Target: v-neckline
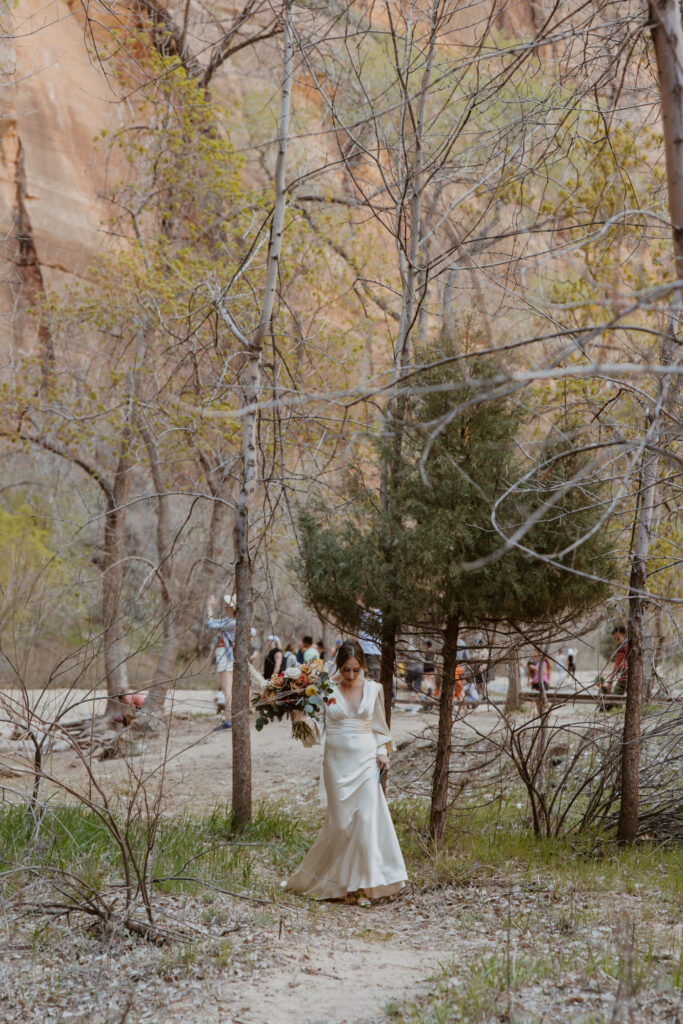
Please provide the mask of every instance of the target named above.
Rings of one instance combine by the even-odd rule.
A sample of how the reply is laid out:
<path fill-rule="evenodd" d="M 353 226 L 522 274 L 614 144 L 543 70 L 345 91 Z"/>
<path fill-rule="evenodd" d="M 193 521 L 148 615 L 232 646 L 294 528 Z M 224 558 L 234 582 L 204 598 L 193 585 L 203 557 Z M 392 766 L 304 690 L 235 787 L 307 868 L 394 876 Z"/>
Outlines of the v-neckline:
<path fill-rule="evenodd" d="M 338 692 L 342 698 L 349 714 L 352 715 L 358 715 L 361 707 L 365 698 L 365 689 L 367 680 L 365 678 L 362 683 L 362 692 L 360 701 L 357 709 L 353 710 L 346 698 L 339 683 L 336 687 Z"/>

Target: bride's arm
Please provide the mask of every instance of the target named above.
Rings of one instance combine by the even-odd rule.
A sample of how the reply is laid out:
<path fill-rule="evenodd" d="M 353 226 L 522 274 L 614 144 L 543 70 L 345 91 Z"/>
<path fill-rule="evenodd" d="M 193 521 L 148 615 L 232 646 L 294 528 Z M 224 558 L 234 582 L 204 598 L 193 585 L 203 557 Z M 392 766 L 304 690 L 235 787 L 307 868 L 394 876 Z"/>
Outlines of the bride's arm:
<path fill-rule="evenodd" d="M 372 725 L 377 744 L 377 754 L 378 758 L 387 759 L 387 764 L 389 754 L 394 751 L 394 746 L 392 738 L 387 725 L 384 710 L 384 696 L 381 688 L 379 686 L 373 710 L 373 716 Z"/>

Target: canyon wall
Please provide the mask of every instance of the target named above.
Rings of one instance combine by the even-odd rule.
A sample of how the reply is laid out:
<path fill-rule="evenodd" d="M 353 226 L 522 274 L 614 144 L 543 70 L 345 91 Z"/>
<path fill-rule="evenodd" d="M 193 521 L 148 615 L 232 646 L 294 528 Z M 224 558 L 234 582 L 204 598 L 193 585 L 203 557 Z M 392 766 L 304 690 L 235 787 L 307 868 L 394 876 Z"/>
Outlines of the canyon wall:
<path fill-rule="evenodd" d="M 34 333 L 26 312 L 44 287 L 84 275 L 94 253 L 108 242 L 100 227 L 102 211 L 98 196 L 103 168 L 98 167 L 93 139 L 106 126 L 111 125 L 116 114 L 115 99 L 86 42 L 80 4 L 69 5 L 61 0 L 19 0 L 12 15 L 12 42 L 4 45 L 3 64 L 6 85 L 0 94 L 2 109 L 0 145 L 0 212 L 4 253 L 0 297 L 0 307 L 5 323 L 2 346 L 4 355 L 30 346 Z"/>

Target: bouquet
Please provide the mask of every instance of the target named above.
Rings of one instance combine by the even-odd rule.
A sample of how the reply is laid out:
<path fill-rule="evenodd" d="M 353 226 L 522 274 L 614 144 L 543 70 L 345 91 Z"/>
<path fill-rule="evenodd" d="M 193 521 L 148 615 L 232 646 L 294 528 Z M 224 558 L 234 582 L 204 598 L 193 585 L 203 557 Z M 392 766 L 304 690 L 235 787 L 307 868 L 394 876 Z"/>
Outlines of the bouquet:
<path fill-rule="evenodd" d="M 333 688 L 329 675 L 325 670 L 323 661 L 317 658 L 305 664 L 290 668 L 270 679 L 262 693 L 252 700 L 257 712 L 255 727 L 259 731 L 267 724 L 275 719 L 279 720 L 294 710 L 299 710 L 309 717 L 316 718 L 322 715 L 325 705 L 334 703 Z M 313 731 L 308 723 L 299 721 L 292 724 L 292 736 L 297 740 L 313 739 Z"/>

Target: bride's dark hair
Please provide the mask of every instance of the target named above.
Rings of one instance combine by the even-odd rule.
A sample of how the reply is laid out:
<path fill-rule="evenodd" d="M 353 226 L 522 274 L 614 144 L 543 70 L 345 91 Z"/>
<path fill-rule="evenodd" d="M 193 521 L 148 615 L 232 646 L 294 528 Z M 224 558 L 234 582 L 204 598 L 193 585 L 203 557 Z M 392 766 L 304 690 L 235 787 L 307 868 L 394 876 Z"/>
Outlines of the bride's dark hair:
<path fill-rule="evenodd" d="M 336 655 L 335 665 L 337 670 L 341 670 L 345 663 L 354 658 L 359 662 L 363 671 L 366 668 L 363 650 L 357 640 L 350 639 L 343 642 L 340 646 Z"/>

